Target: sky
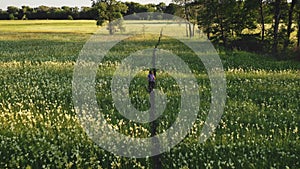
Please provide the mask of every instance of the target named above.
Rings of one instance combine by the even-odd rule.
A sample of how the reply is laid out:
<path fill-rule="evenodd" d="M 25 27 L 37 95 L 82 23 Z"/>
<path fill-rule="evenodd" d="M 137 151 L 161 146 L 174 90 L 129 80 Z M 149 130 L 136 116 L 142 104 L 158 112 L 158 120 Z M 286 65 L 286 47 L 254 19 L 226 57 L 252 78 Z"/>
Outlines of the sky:
<path fill-rule="evenodd" d="M 87 6 L 91 6 L 91 0 L 0 0 L 0 9 L 7 9 L 8 6 L 15 6 L 20 8 L 20 7 L 24 5 L 32 7 L 37 7 L 41 5 L 49 6 L 51 7 L 55 7 L 68 6 L 73 7 L 78 6 L 76 7 Z M 135 2 L 143 4 L 147 4 L 152 3 L 157 4 L 160 2 L 164 2 L 167 4 L 168 4 L 173 0 L 120 0 L 124 2 L 128 1 L 131 2 Z"/>

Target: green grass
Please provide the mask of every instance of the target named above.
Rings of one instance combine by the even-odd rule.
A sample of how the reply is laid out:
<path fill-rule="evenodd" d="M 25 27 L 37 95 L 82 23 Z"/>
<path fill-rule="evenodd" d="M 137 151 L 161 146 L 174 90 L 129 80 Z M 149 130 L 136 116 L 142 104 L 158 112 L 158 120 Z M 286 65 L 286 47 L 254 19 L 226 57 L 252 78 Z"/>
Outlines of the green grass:
<path fill-rule="evenodd" d="M 151 159 L 134 159 L 115 156 L 99 147 L 89 139 L 80 125 L 75 113 L 72 101 L 72 82 L 74 65 L 84 44 L 97 29 L 94 21 L 0 21 L 0 164 L 0 168 L 139 168 L 151 168 Z M 178 145 L 169 152 L 162 154 L 163 168 L 300 168 L 299 158 L 300 150 L 299 130 L 300 116 L 300 63 L 289 61 L 278 61 L 259 55 L 243 52 L 219 52 L 226 72 L 227 82 L 227 99 L 225 111 L 219 126 L 211 138 L 203 144 L 197 144 L 197 139 L 202 128 L 210 103 L 210 85 L 208 77 L 201 62 L 186 49 L 178 48 L 182 45 L 174 40 L 164 37 L 161 48 L 170 49 L 181 57 L 194 71 L 200 87 L 199 91 L 201 102 L 198 118 L 189 135 Z M 105 59 L 105 63 L 97 73 L 97 100 L 105 115 L 119 132 L 135 137 L 148 137 L 150 128 L 148 124 L 137 124 L 123 118 L 112 105 L 112 99 L 109 92 L 111 79 L 118 62 L 133 52 L 154 45 L 158 37 L 152 36 L 138 36 L 128 39 L 117 45 Z M 161 71 L 157 78 L 157 85 L 168 95 L 168 104 L 163 116 L 159 118 L 159 132 L 165 131 L 177 116 L 179 93 L 178 88 L 173 78 Z M 146 71 L 138 74 L 131 83 L 130 89 L 131 101 L 139 110 L 145 110 L 149 108 L 148 95 L 143 87 L 147 83 L 145 79 Z"/>
<path fill-rule="evenodd" d="M 16 21 L 1 21 L 0 26 L 0 30 L 1 32 L 20 33 L 32 33 L 30 32 L 36 33 L 40 32 L 41 33 L 72 33 L 76 34 L 81 33 L 93 33 L 98 29 L 95 25 L 97 21 L 85 20 L 70 21 L 60 20 L 43 20 L 45 21 L 37 20 L 26 20 L 20 21 L 14 20 Z"/>

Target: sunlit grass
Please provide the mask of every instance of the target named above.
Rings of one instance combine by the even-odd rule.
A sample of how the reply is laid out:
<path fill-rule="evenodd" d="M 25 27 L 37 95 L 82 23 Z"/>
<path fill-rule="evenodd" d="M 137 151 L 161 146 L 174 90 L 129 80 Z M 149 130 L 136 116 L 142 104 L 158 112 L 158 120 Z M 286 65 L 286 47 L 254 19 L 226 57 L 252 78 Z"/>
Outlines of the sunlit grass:
<path fill-rule="evenodd" d="M 83 130 L 75 113 L 72 98 L 72 82 L 74 66 L 82 47 L 92 34 L 98 29 L 93 21 L 0 21 L 0 164 L 0 168 L 89 168 L 151 168 L 151 163 L 149 159 L 134 159 L 119 157 L 105 151 L 92 142 Z M 300 148 L 299 136 L 300 110 L 300 70 L 299 63 L 288 61 L 277 61 L 259 55 L 241 52 L 220 53 L 227 79 L 227 99 L 225 111 L 219 126 L 211 138 L 203 144 L 197 144 L 210 104 L 210 82 L 202 63 L 179 43 L 165 36 L 162 41 L 162 48 L 171 50 L 185 60 L 192 70 L 195 70 L 195 76 L 200 87 L 199 92 L 201 98 L 198 119 L 186 138 L 169 152 L 162 154 L 163 168 L 296 168 L 300 166 L 299 152 Z M 155 35 L 139 35 L 122 42 L 116 46 L 107 57 L 97 73 L 96 86 L 98 103 L 104 112 L 106 118 L 117 131 L 133 137 L 149 137 L 149 124 L 137 124 L 122 117 L 113 106 L 110 91 L 110 81 L 114 72 L 122 59 L 132 52 L 143 49 L 143 45 L 152 48 L 157 40 Z M 167 109 L 159 120 L 158 132 L 164 132 L 172 123 L 178 114 L 179 90 L 175 80 L 160 69 L 157 78 L 157 89 L 162 90 L 167 94 L 169 103 Z M 149 95 L 145 89 L 147 70 L 142 70 L 131 83 L 130 90 L 131 103 L 141 110 L 149 109 Z M 190 79 L 189 75 L 183 78 Z"/>
<path fill-rule="evenodd" d="M 98 29 L 96 25 L 96 21 L 90 20 L 77 20 L 73 21 L 59 20 L 19 20 L 8 21 L 2 20 L 4 21 L 0 21 L 0 32 L 12 32 L 33 33 L 73 33 L 77 34 L 86 33 L 93 33 Z"/>

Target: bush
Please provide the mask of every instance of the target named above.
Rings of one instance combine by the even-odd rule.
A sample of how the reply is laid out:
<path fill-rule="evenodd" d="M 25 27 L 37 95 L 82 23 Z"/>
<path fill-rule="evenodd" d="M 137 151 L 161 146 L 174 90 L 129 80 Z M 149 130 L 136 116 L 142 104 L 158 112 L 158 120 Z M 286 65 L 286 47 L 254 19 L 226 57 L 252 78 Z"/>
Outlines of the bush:
<path fill-rule="evenodd" d="M 14 20 L 15 18 L 13 14 L 9 14 L 9 20 Z"/>
<path fill-rule="evenodd" d="M 246 35 L 241 35 L 238 39 L 232 40 L 230 44 L 230 48 L 233 49 L 242 50 L 250 52 L 261 53 L 265 52 L 265 47 L 267 42 L 264 41 L 263 43 L 260 39 L 260 38 L 259 34 L 244 34 Z"/>
<path fill-rule="evenodd" d="M 68 15 L 68 20 L 73 20 L 73 17 L 70 15 Z"/>

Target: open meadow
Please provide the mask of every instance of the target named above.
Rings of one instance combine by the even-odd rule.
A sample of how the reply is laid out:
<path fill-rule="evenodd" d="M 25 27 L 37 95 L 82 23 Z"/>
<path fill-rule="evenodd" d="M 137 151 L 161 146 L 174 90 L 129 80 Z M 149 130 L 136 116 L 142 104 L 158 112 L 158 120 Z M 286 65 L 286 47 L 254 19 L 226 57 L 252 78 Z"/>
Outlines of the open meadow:
<path fill-rule="evenodd" d="M 0 21 L 0 156 L 0 168 L 145 168 L 152 168 L 151 158 L 129 158 L 116 156 L 95 144 L 87 135 L 81 126 L 75 111 L 72 96 L 72 85 L 74 66 L 81 50 L 86 42 L 98 29 L 95 21 L 61 21 L 45 20 L 43 21 Z M 161 154 L 162 168 L 182 168 L 186 169 L 207 168 L 300 168 L 300 62 L 290 61 L 277 61 L 269 57 L 240 51 L 228 51 L 218 50 L 226 74 L 227 88 L 226 106 L 221 120 L 215 132 L 206 142 L 199 144 L 198 139 L 210 105 L 211 90 L 209 78 L 200 60 L 180 47 L 179 42 L 163 36 L 160 48 L 169 49 L 180 56 L 192 70 L 199 86 L 199 93 L 201 100 L 197 121 L 193 125 L 185 139 L 168 152 Z M 115 108 L 110 94 L 111 80 L 114 72 L 119 63 L 131 53 L 146 47 L 151 48 L 155 46 L 158 37 L 153 35 L 138 35 L 123 41 L 123 45 L 116 46 L 103 61 L 97 74 L 96 83 L 96 95 L 98 104 L 106 118 L 115 129 L 119 132 L 132 137 L 150 137 L 150 128 L 148 124 L 140 124 L 127 120 L 119 114 Z M 158 132 L 163 133 L 176 119 L 179 107 L 179 89 L 174 78 L 163 72 L 158 71 L 156 87 L 166 93 L 168 102 L 162 116 L 158 120 Z M 149 94 L 145 90 L 147 71 L 142 71 L 131 81 L 129 91 L 132 104 L 139 110 L 149 110 Z M 153 23 L 144 22 L 146 26 Z M 133 22 L 132 27 L 136 24 L 142 24 Z"/>

